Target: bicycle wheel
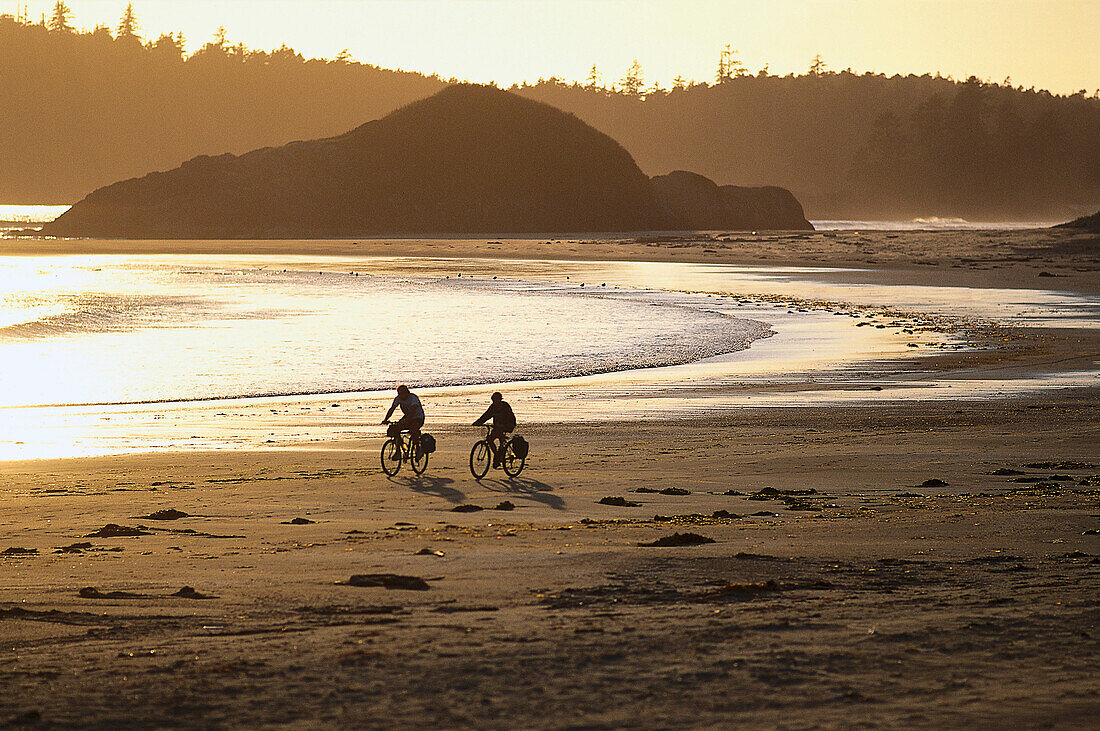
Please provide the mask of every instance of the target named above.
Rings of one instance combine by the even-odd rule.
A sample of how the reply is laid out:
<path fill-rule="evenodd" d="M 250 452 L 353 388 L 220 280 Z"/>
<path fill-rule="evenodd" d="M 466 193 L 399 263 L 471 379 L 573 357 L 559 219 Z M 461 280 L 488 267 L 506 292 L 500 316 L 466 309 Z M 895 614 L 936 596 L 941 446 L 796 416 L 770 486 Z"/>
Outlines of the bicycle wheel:
<path fill-rule="evenodd" d="M 395 438 L 389 438 L 383 444 L 380 457 L 382 468 L 385 474 L 392 477 L 397 474 L 401 466 L 402 457 L 401 451 Z"/>
<path fill-rule="evenodd" d="M 474 444 L 471 450 L 469 462 L 472 475 L 478 480 L 484 477 L 490 469 L 492 457 L 492 453 L 488 442 L 484 440 L 480 440 Z"/>
<path fill-rule="evenodd" d="M 423 474 L 427 467 L 430 455 L 417 447 L 410 444 L 410 465 L 415 474 L 419 475 Z"/>
<path fill-rule="evenodd" d="M 506 474 L 511 477 L 517 477 L 525 466 L 526 457 L 520 457 L 515 454 L 512 443 L 510 441 L 506 447 L 503 459 L 503 468 Z"/>

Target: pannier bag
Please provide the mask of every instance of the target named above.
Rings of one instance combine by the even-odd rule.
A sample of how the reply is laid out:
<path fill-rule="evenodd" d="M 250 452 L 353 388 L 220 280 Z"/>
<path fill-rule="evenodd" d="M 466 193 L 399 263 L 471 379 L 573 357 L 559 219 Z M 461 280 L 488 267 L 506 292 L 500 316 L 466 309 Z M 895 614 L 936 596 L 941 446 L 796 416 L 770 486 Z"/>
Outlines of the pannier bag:
<path fill-rule="evenodd" d="M 435 452 L 437 447 L 436 440 L 431 434 L 425 433 L 421 433 L 420 444 L 423 453 L 430 454 Z"/>
<path fill-rule="evenodd" d="M 516 435 L 512 438 L 511 442 L 512 450 L 518 458 L 523 459 L 527 457 L 529 449 L 529 442 L 521 436 Z"/>

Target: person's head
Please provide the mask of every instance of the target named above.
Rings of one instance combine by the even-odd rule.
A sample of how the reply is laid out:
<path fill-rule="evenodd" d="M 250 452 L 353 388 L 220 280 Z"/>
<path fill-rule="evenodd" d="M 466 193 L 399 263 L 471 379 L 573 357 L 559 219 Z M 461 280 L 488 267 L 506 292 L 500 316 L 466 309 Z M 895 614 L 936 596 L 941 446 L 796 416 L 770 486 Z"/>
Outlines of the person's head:
<path fill-rule="evenodd" d="M 495 402 L 500 402 L 503 398 L 501 393 L 499 392 L 494 392 L 491 396 L 492 401 Z"/>
<path fill-rule="evenodd" d="M 404 398 L 410 394 L 410 390 L 407 385 L 402 384 L 397 387 L 397 393 L 399 397 Z"/>

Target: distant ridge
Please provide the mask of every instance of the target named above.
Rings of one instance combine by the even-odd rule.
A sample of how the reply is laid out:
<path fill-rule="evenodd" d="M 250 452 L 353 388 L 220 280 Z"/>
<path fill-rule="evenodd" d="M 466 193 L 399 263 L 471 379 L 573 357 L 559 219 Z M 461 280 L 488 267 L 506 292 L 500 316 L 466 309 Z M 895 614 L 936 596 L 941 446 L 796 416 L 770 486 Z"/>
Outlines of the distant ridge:
<path fill-rule="evenodd" d="M 1087 216 L 1083 216 L 1068 222 L 1056 225 L 1055 228 L 1067 228 L 1082 229 L 1092 232 L 1100 232 L 1100 210 L 1095 213 Z"/>
<path fill-rule="evenodd" d="M 845 71 L 776 76 L 763 69 L 759 73 L 636 93 L 551 78 L 513 92 L 564 110 L 623 144 L 646 175 L 689 169 L 722 183 L 781 185 L 795 193 L 810 218 L 900 220 L 935 217 L 987 221 L 1067 220 L 1100 204 L 1100 99 L 1083 92 L 1064 95 L 971 79 L 961 81 L 930 74 L 890 75 Z M 259 148 L 333 136 L 435 93 L 448 85 L 443 79 L 341 59 L 307 59 L 285 46 L 268 52 L 213 40 L 187 54 L 179 38 L 118 38 L 102 26 L 88 32 L 52 32 L 42 23 L 28 23 L 0 10 L 0 84 L 6 103 L 0 105 L 0 203 L 69 204 L 111 182 L 173 168 L 199 154 L 242 153 Z"/>
<path fill-rule="evenodd" d="M 41 230 L 46 235 L 136 239 L 329 238 L 377 235 L 604 232 L 662 230 L 811 228 L 791 192 L 778 188 L 723 188 L 697 174 L 680 171 L 650 181 L 620 144 L 565 112 L 493 87 L 459 84 L 336 137 L 260 149 L 241 155 L 199 156 L 170 171 L 154 173 L 97 189 Z"/>
<path fill-rule="evenodd" d="M 563 111 L 492 87 L 458 84 L 337 137 L 261 149 L 238 156 L 197 157 L 175 169 L 117 183 L 96 190 L 42 230 L 46 235 L 140 238 L 240 238 L 335 237 L 380 234 L 428 234 L 626 231 L 668 228 L 673 224 L 657 207 L 649 180 L 620 144 Z"/>

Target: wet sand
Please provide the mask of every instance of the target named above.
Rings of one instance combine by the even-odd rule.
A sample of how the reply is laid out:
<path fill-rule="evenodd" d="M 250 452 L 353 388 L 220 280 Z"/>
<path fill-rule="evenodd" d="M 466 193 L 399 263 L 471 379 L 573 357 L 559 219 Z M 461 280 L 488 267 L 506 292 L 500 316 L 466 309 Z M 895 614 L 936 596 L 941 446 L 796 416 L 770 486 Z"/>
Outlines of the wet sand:
<path fill-rule="evenodd" d="M 315 443 L 258 450 L 166 452 L 80 459 L 0 463 L 0 684 L 0 723 L 82 727 L 340 725 L 370 726 L 589 727 L 900 725 L 1091 727 L 1100 708 L 1096 683 L 1100 581 L 1100 388 L 1079 387 L 991 397 L 932 400 L 878 398 L 847 405 L 706 410 L 675 420 L 642 417 L 587 424 L 540 421 L 520 429 L 533 444 L 529 468 L 516 480 L 470 478 L 465 457 L 479 430 L 446 422 L 427 474 L 387 479 L 377 467 L 378 439 L 350 429 Z M 1038 373 L 1041 363 L 1096 367 L 1095 332 L 1014 330 L 1004 349 L 942 354 L 943 368 L 1000 378 L 1004 369 Z M 933 271 L 1002 287 L 1054 281 L 1076 291 L 1095 291 L 1095 254 L 953 272 L 943 263 Z M 918 358 L 895 369 L 911 376 L 936 359 Z M 1064 279 L 1038 278 L 1037 267 L 1057 267 Z M 680 535 L 673 546 L 642 546 Z M 729 383 L 699 389 L 735 393 Z"/>
<path fill-rule="evenodd" d="M 923 231 L 715 232 L 699 236 L 691 233 L 554 236 L 514 238 L 503 237 L 451 238 L 372 238 L 348 240 L 120 240 L 0 238 L 0 254 L 189 254 L 293 256 L 302 255 L 349 256 L 386 256 L 613 261 L 684 262 L 844 267 L 871 270 L 866 276 L 904 283 L 994 287 L 1036 287 L 1095 293 L 1100 292 L 1100 238 L 1097 234 L 1066 229 L 998 230 L 994 231 Z"/>

